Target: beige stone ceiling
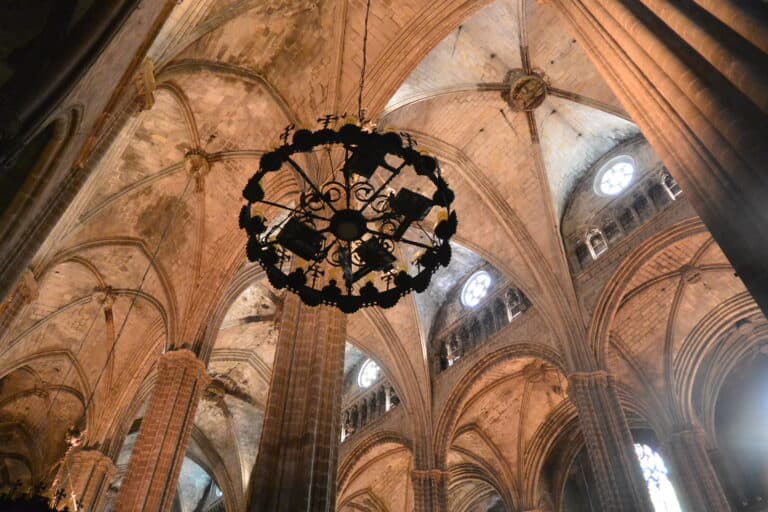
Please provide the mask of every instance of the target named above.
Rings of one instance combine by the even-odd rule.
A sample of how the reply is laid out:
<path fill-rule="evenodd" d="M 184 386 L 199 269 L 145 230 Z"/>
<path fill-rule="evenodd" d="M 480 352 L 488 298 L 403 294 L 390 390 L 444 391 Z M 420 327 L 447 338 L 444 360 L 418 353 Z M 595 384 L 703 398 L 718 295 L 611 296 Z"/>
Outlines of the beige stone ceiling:
<path fill-rule="evenodd" d="M 322 113 L 354 111 L 362 56 L 360 49 L 364 3 L 360 0 L 186 0 L 178 5 L 149 52 L 156 65 L 158 86 L 153 107 L 126 118 L 100 152 L 91 177 L 35 260 L 38 294 L 0 336 L 0 441 L 37 473 L 64 453 L 63 431 L 79 420 L 86 402 L 89 443 L 109 443 L 133 416 L 135 396 L 152 371 L 155 358 L 170 346 L 192 346 L 209 356 L 209 370 L 227 391 L 224 400 L 204 399 L 196 422 L 195 445 L 203 457 L 219 454 L 213 470 L 242 500 L 258 448 L 258 432 L 268 388 L 281 300 L 245 261 L 243 237 L 237 225 L 241 189 L 286 125 L 312 126 Z M 538 435 L 553 411 L 565 408 L 565 379 L 550 359 L 518 355 L 514 346 L 551 355 L 560 362 L 585 329 L 560 241 L 559 224 L 568 196 L 593 162 L 620 142 L 638 133 L 550 3 L 531 0 L 461 1 L 373 0 L 365 104 L 381 129 L 408 129 L 424 149 L 436 154 L 456 195 L 459 229 L 456 242 L 493 265 L 535 304 L 526 318 L 495 341 L 494 349 L 511 353 L 475 375 L 468 364 L 455 369 L 456 380 L 430 378 L 424 339 L 429 318 L 422 318 L 411 296 L 390 310 L 365 310 L 348 317 L 348 339 L 380 363 L 401 397 L 408 424 L 403 433 L 415 445 L 381 442 L 352 462 L 339 494 L 339 510 L 412 510 L 411 469 L 435 461 L 435 431 L 445 435 L 445 463 L 451 475 L 452 503 L 465 511 L 500 498 L 509 506 L 534 509 L 547 499 L 537 485 Z M 710 237 L 704 232 L 660 249 L 632 277 L 607 328 L 611 341 L 602 356 L 626 386 L 663 405 L 681 345 L 711 309 L 745 292 Z M 541 106 L 531 113 L 513 112 L 501 96 L 508 71 L 519 68 L 545 75 L 549 92 Z M 289 179 L 269 184 L 273 198 L 291 198 L 296 185 Z M 210 172 L 197 178 L 200 162 L 189 153 L 206 154 Z M 115 293 L 111 315 L 105 314 L 103 296 L 108 286 Z M 232 287 L 244 276 L 256 276 L 232 293 Z M 46 442 L 31 443 L 37 432 L 46 432 Z M 451 414 L 450 428 L 438 427 Z M 62 411 L 55 418 L 40 411 Z"/>

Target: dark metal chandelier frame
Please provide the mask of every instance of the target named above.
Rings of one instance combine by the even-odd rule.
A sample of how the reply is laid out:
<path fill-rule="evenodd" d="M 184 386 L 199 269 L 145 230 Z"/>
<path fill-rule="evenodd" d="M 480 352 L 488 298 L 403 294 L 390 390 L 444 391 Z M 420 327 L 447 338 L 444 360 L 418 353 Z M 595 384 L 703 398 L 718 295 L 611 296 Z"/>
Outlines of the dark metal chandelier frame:
<path fill-rule="evenodd" d="M 414 140 L 408 134 L 367 132 L 357 124 L 346 123 L 337 130 L 330 127 L 333 116 L 326 116 L 317 131 L 286 129 L 282 137 L 283 144 L 261 157 L 259 170 L 249 181 L 242 194 L 248 203 L 241 209 L 240 226 L 248 233 L 247 254 L 249 260 L 260 264 L 274 288 L 294 291 L 307 305 L 332 304 L 348 314 L 366 306 L 393 307 L 406 293 L 424 291 L 437 267 L 449 264 L 451 253 L 449 241 L 456 231 L 457 217 L 451 206 L 455 195 L 443 178 L 437 160 L 416 150 Z M 296 204 L 284 204 L 266 199 L 263 181 L 272 173 L 289 173 L 298 177 L 303 187 Z M 299 161 L 316 162 L 318 154 L 328 162 L 330 170 L 323 181 L 313 179 Z M 432 184 L 430 197 L 402 186 L 396 193 L 389 186 L 396 178 Z M 403 262 L 405 245 L 422 251 L 410 264 Z M 429 215 L 436 209 L 432 231 L 424 227 Z M 264 213 L 267 209 L 275 214 L 271 221 Z M 333 162 L 333 155 L 344 155 L 337 164 Z"/>

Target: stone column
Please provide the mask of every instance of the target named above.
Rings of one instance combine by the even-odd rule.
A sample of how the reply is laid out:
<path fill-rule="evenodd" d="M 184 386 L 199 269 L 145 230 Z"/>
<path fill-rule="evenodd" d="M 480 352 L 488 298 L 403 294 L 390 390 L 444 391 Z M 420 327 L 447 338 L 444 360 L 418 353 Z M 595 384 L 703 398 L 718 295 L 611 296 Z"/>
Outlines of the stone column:
<path fill-rule="evenodd" d="M 56 487 L 65 490 L 65 497 L 60 503 L 61 507 L 68 506 L 70 510 L 75 509 L 72 502 L 73 498 L 86 510 L 95 512 L 103 508 L 105 495 L 116 472 L 116 467 L 111 459 L 96 449 L 85 449 L 69 454 L 66 458 L 61 473 L 62 477 Z"/>
<path fill-rule="evenodd" d="M 731 510 L 730 506 L 717 475 L 708 455 L 705 433 L 699 429 L 687 428 L 673 433 L 667 444 L 668 451 L 672 468 L 681 497 L 686 502 L 687 509 L 703 512 L 723 512 Z"/>
<path fill-rule="evenodd" d="M 270 388 L 257 460 L 251 477 L 249 510 L 261 512 L 286 511 L 315 511 L 330 512 L 335 510 L 337 458 L 344 356 L 346 318 L 338 309 L 325 306 L 311 307 L 304 305 L 296 295 L 288 292 L 284 302 Z"/>
<path fill-rule="evenodd" d="M 210 380 L 203 364 L 190 350 L 182 349 L 163 354 L 159 359 L 156 382 L 141 426 L 115 506 L 115 512 L 166 512 L 171 509 L 179 475 L 190 437 L 199 400 Z"/>
<path fill-rule="evenodd" d="M 447 492 L 449 477 L 448 472 L 436 469 L 430 470 L 412 470 L 412 480 L 414 495 L 414 512 L 447 512 Z"/>
<path fill-rule="evenodd" d="M 611 376 L 605 371 L 572 373 L 569 377 L 569 397 L 577 408 L 581 429 L 584 436 L 592 471 L 596 481 L 602 510 L 609 510 L 613 512 L 653 512 L 653 508 L 634 448 L 633 440 L 616 391 L 615 384 Z"/>
<path fill-rule="evenodd" d="M 764 312 L 768 313 L 768 211 L 764 206 L 768 191 L 768 179 L 763 169 L 768 156 L 768 146 L 763 139 L 768 130 L 768 97 L 765 93 L 768 74 L 767 33 L 764 21 L 741 12 L 735 0 L 698 0 L 682 2 L 671 0 L 552 0 L 572 25 L 583 47 L 614 93 L 677 181 Z"/>

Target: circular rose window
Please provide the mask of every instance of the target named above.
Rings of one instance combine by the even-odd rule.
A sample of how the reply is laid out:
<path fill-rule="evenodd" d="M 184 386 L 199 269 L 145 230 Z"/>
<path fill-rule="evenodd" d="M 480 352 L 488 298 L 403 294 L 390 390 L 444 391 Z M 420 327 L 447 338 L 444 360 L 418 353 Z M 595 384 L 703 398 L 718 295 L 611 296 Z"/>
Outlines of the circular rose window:
<path fill-rule="evenodd" d="M 464 285 L 461 294 L 461 301 L 463 305 L 470 308 L 478 305 L 483 298 L 485 298 L 490 288 L 492 281 L 490 274 L 485 271 L 478 271 L 470 277 Z"/>
<path fill-rule="evenodd" d="M 362 366 L 358 375 L 358 383 L 361 388 L 366 388 L 370 386 L 379 379 L 380 369 L 376 362 L 368 358 Z"/>
<path fill-rule="evenodd" d="M 633 179 L 635 171 L 634 161 L 630 156 L 623 155 L 610 160 L 602 167 L 595 180 L 595 189 L 598 194 L 602 196 L 614 196 L 625 190 L 631 183 Z"/>

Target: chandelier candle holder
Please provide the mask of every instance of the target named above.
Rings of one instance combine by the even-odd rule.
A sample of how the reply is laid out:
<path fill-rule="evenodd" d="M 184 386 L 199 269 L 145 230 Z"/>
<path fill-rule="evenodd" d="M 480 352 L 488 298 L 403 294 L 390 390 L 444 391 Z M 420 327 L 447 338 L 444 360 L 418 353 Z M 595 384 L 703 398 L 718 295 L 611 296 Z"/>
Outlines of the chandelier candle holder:
<path fill-rule="evenodd" d="M 357 123 L 347 123 L 336 129 L 331 127 L 334 116 L 326 116 L 316 131 L 286 129 L 281 138 L 283 144 L 261 157 L 259 170 L 250 179 L 243 192 L 246 203 L 240 212 L 240 226 L 248 235 L 246 251 L 249 260 L 260 264 L 272 285 L 279 290 L 285 288 L 299 295 L 304 303 L 311 306 L 323 304 L 334 306 L 348 314 L 369 306 L 392 307 L 410 291 L 423 292 L 428 286 L 432 275 L 439 267 L 448 265 L 451 257 L 450 238 L 456 233 L 457 217 L 451 206 L 455 196 L 442 176 L 437 159 L 418 151 L 412 138 L 408 134 L 381 133 L 364 129 Z M 301 191 L 292 202 L 273 202 L 265 197 L 266 176 L 281 174 L 299 181 Z M 266 211 L 274 212 L 273 218 L 267 218 Z"/>

